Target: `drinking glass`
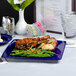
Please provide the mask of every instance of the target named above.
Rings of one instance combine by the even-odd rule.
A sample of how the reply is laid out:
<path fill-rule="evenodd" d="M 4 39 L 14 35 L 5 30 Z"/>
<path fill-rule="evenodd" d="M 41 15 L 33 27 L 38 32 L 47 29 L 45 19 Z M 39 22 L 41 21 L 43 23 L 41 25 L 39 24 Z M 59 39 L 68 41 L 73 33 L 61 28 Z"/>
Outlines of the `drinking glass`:
<path fill-rule="evenodd" d="M 66 46 L 69 47 L 76 47 L 76 15 L 72 13 L 73 14 L 61 14 L 62 24 L 63 30 L 62 35 L 63 33 L 63 40 L 66 41 Z"/>
<path fill-rule="evenodd" d="M 2 20 L 2 24 L 4 31 L 5 34 L 12 35 L 13 36 L 14 35 L 15 27 L 15 22 L 14 18 L 7 16 L 3 16 Z"/>

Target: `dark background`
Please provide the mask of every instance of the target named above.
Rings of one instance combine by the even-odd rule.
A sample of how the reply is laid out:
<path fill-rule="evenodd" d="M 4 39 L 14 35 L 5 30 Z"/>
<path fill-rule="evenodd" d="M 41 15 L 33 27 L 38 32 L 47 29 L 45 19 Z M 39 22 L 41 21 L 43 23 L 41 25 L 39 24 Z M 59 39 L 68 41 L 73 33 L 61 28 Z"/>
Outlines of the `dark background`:
<path fill-rule="evenodd" d="M 14 10 L 10 4 L 5 0 L 0 0 L 0 26 L 2 26 L 2 22 L 1 24 L 2 20 L 3 15 L 4 16 L 8 16 L 16 18 L 15 19 L 15 23 L 17 23 L 18 19 L 18 12 Z M 25 13 L 24 12 L 26 22 L 30 24 L 34 22 L 35 22 L 35 3 L 34 1 L 31 5 L 26 8 Z"/>
<path fill-rule="evenodd" d="M 73 10 L 76 14 L 76 0 L 72 0 L 72 12 Z"/>

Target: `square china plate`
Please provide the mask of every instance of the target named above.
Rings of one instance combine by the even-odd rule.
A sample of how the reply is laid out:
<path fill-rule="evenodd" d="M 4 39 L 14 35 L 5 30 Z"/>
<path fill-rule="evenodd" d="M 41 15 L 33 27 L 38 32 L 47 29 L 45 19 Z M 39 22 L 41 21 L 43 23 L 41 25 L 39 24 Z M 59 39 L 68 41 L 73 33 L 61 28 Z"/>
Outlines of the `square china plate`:
<path fill-rule="evenodd" d="M 26 57 L 12 56 L 10 55 L 11 51 L 15 48 L 15 44 L 17 40 L 18 39 L 14 39 L 8 46 L 4 52 L 2 56 L 2 58 L 6 58 L 7 60 L 7 58 L 14 59 L 44 59 L 57 60 L 61 60 L 65 49 L 66 43 L 65 41 L 56 41 L 58 42 L 57 45 L 56 49 L 53 51 L 57 54 L 55 56 L 51 57 Z"/>

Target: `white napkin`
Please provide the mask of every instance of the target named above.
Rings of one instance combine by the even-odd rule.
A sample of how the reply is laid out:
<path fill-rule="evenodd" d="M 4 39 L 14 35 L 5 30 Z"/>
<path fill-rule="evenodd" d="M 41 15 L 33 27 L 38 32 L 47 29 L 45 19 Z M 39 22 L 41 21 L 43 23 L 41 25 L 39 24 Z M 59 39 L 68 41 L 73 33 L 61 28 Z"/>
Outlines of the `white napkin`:
<path fill-rule="evenodd" d="M 66 47 L 69 48 L 76 48 L 76 40 L 69 39 L 68 41 L 68 39 L 60 38 L 56 40 L 66 41 Z"/>

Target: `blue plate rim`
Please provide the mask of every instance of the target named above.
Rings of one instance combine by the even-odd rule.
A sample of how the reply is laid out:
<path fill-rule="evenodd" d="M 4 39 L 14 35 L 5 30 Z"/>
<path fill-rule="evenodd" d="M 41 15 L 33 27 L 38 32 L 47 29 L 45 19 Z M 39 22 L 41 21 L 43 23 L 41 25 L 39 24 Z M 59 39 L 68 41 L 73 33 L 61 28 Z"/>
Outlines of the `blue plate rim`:
<path fill-rule="evenodd" d="M 10 35 L 5 34 L 1 34 L 3 37 L 4 35 L 9 37 L 9 40 L 2 42 L 0 42 L 0 44 L 5 44 L 12 40 L 12 36 Z"/>

